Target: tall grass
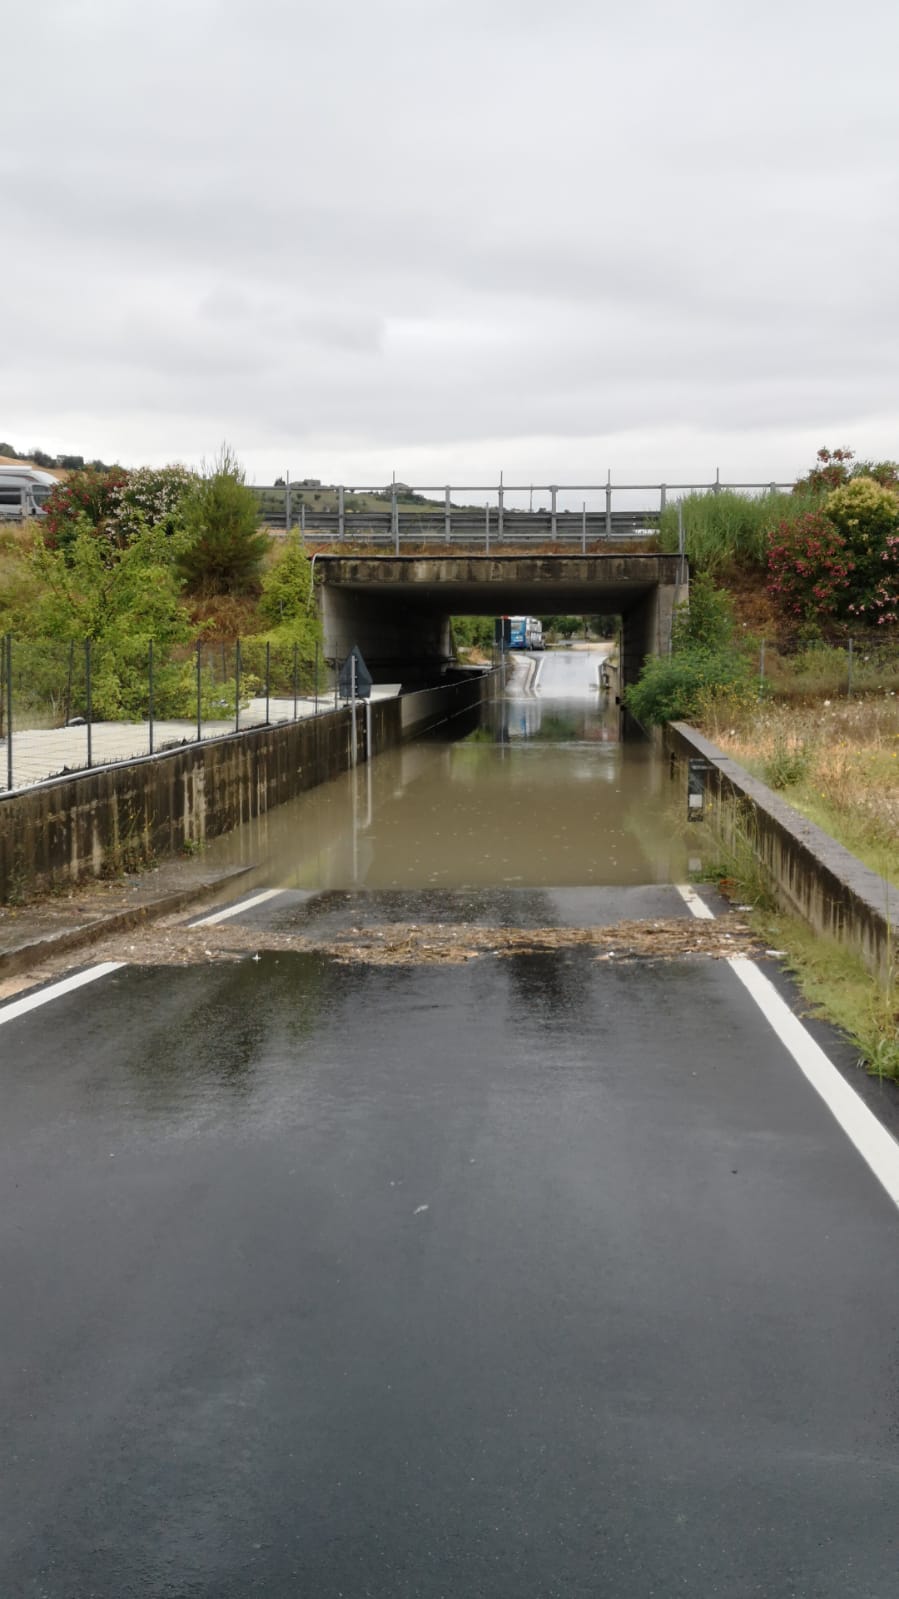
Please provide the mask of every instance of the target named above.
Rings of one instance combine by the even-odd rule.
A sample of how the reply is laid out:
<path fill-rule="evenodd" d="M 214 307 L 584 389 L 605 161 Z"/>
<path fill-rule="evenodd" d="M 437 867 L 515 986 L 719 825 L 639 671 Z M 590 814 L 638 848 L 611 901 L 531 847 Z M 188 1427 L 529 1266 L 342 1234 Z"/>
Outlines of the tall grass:
<path fill-rule="evenodd" d="M 723 490 L 691 493 L 679 501 L 683 514 L 686 553 L 692 568 L 713 573 L 734 563 L 764 566 L 766 559 L 768 533 L 786 516 L 792 517 L 816 504 L 814 498 L 783 492 L 767 492 L 757 497 Z M 678 549 L 678 503 L 667 505 L 661 517 L 660 542 L 664 553 L 676 553 Z"/>
<path fill-rule="evenodd" d="M 767 783 L 782 789 L 790 803 L 880 874 L 899 886 L 899 702 L 890 690 L 856 699 L 805 705 L 729 706 L 726 712 L 710 702 L 702 726 L 715 743 Z"/>

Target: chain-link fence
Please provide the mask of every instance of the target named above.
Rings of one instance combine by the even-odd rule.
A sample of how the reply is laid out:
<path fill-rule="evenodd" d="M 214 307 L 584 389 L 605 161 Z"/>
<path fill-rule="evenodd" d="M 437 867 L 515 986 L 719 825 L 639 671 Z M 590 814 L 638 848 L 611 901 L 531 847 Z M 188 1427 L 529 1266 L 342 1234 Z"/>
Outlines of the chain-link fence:
<path fill-rule="evenodd" d="M 760 693 L 786 699 L 830 695 L 836 697 L 882 692 L 899 696 L 899 634 L 893 629 L 886 633 L 876 630 L 856 631 L 850 636 L 810 636 L 807 630 L 760 641 L 751 647 L 757 665 Z"/>
<path fill-rule="evenodd" d="M 90 641 L 28 640 L 5 635 L 0 641 L 0 791 L 27 786 L 64 772 L 154 754 L 171 747 L 261 725 L 303 719 L 335 706 L 337 681 L 316 650 L 312 658 L 297 645 L 276 646 L 259 639 L 222 643 L 200 642 L 189 648 L 164 653 L 150 644 L 121 645 L 114 651 Z"/>

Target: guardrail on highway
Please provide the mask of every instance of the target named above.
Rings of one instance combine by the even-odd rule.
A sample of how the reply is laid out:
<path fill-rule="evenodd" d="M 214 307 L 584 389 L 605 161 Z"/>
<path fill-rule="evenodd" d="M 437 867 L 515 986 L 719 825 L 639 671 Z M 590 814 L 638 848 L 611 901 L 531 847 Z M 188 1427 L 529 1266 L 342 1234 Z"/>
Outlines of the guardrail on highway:
<path fill-rule="evenodd" d="M 653 537 L 671 494 L 731 490 L 748 493 L 769 492 L 792 487 L 784 483 L 727 483 L 717 476 L 713 482 L 696 484 L 676 483 L 525 484 L 414 486 L 394 482 L 386 487 L 326 487 L 314 480 L 253 486 L 260 502 L 261 520 L 274 529 L 298 528 L 304 535 L 316 535 L 334 542 L 354 541 L 391 546 L 398 554 L 403 544 L 440 543 L 481 546 L 488 550 L 503 543 L 561 543 L 582 546 L 602 540 L 630 540 Z M 615 508 L 614 499 L 619 496 L 646 496 L 645 503 Z M 483 505 L 473 503 L 473 496 L 486 496 Z"/>

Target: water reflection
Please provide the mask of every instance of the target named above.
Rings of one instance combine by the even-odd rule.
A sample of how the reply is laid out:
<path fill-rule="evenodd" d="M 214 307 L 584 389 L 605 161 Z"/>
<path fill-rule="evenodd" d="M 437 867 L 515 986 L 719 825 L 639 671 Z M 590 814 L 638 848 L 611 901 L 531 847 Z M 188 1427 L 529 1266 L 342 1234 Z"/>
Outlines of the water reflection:
<path fill-rule="evenodd" d="M 299 889 L 450 890 L 624 885 L 679 880 L 686 871 L 683 843 L 673 835 L 667 815 L 668 793 L 661 764 L 651 748 L 617 741 L 617 708 L 588 685 L 583 672 L 584 691 L 561 698 L 513 695 L 486 708 L 481 724 L 464 738 L 429 738 L 381 756 L 211 846 L 214 860 L 264 863 L 264 881 Z"/>

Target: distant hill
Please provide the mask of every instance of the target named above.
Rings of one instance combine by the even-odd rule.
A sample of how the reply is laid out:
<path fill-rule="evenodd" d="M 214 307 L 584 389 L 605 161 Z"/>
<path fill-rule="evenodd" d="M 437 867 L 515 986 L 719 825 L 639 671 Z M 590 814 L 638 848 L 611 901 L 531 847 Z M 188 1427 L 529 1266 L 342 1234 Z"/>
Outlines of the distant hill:
<path fill-rule="evenodd" d="M 82 470 L 86 465 L 99 470 L 109 470 L 108 464 L 100 460 L 86 461 L 83 456 L 74 454 L 52 455 L 38 448 L 23 452 L 5 442 L 0 442 L 0 464 L 13 465 L 17 464 L 28 465 L 52 472 Z"/>

